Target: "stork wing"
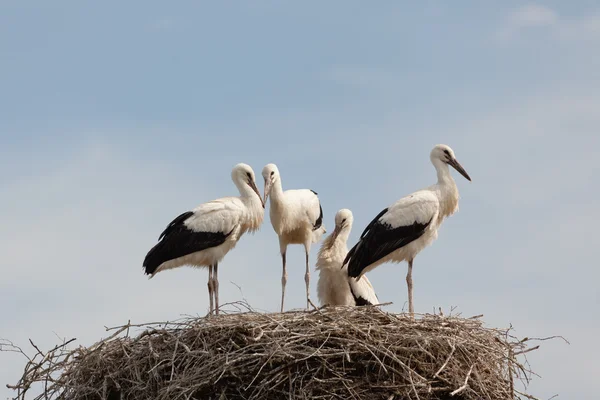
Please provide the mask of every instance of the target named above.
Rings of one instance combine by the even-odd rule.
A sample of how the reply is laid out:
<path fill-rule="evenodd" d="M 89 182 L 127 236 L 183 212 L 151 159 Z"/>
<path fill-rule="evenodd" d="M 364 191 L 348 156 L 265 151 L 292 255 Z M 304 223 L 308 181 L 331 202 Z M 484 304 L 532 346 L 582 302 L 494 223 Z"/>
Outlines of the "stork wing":
<path fill-rule="evenodd" d="M 358 242 L 348 253 L 344 261 L 344 265 L 348 262 L 348 274 L 352 277 L 358 277 L 364 269 L 396 250 L 419 238 L 424 232 L 438 212 L 439 205 L 437 197 L 430 191 L 424 190 L 412 194 L 399 200 L 395 203 L 378 214 L 369 224 L 362 234 Z"/>
<path fill-rule="evenodd" d="M 241 202 L 238 198 L 225 198 L 203 204 L 193 210 L 181 214 L 171 222 L 159 237 L 159 242 L 147 253 L 143 265 L 147 274 L 152 274 L 164 262 L 223 244 L 239 222 L 243 210 L 236 201 Z"/>
<path fill-rule="evenodd" d="M 172 221 L 161 234 L 158 239 L 159 241 L 164 237 L 175 230 L 176 228 L 177 227 L 183 224 L 185 220 L 186 220 L 194 214 L 191 210 L 181 214 Z"/>
<path fill-rule="evenodd" d="M 379 301 L 371 284 L 367 277 L 363 275 L 362 277 L 358 278 L 348 278 L 351 292 L 355 300 L 357 306 L 371 305 L 378 304 Z"/>
<path fill-rule="evenodd" d="M 232 230 L 235 226 L 239 224 L 243 216 L 245 208 L 243 203 L 238 197 L 228 197 L 211 201 L 200 205 L 193 210 L 195 216 L 189 219 L 185 222 L 187 227 L 194 231 L 217 232 L 226 233 Z"/>
<path fill-rule="evenodd" d="M 288 197 L 296 204 L 304 210 L 309 223 L 313 226 L 313 230 L 317 230 L 322 226 L 323 220 L 323 211 L 318 197 L 316 192 L 308 189 L 300 189 L 296 190 L 288 190 L 284 193 Z"/>

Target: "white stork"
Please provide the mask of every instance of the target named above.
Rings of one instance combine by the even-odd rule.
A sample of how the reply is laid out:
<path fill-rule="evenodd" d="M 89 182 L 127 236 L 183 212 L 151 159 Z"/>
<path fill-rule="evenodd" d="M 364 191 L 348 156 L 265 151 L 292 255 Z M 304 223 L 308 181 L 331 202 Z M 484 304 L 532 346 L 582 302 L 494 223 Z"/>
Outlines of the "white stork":
<path fill-rule="evenodd" d="M 335 216 L 335 230 L 323 242 L 318 254 L 316 268 L 319 272 L 319 278 L 317 286 L 317 294 L 322 305 L 343 306 L 357 306 L 378 304 L 379 302 L 373 288 L 366 275 L 356 279 L 348 276 L 346 268 L 340 269 L 348 250 L 347 245 L 347 240 L 352 228 L 353 220 L 353 213 L 347 209 L 340 209 Z"/>
<path fill-rule="evenodd" d="M 437 232 L 444 218 L 450 216 L 458 210 L 459 193 L 456 184 L 449 171 L 449 165 L 456 169 L 462 176 L 471 181 L 468 174 L 456 159 L 453 151 L 448 145 L 436 145 L 430 153 L 430 159 L 437 171 L 438 183 L 402 198 L 383 210 L 368 224 L 357 243 L 349 252 L 344 261 L 344 265 L 348 264 L 348 276 L 353 277 L 359 277 L 381 264 L 388 262 L 408 261 L 408 270 L 406 278 L 408 290 L 409 314 L 414 318 L 412 268 L 414 259 L 419 252 L 434 241 L 437 237 Z"/>
<path fill-rule="evenodd" d="M 240 193 L 240 197 L 225 197 L 202 204 L 193 210 L 185 212 L 173 220 L 162 233 L 159 238 L 159 242 L 147 253 L 143 265 L 146 274 L 150 274 L 150 278 L 161 271 L 187 265 L 195 267 L 209 267 L 208 287 L 210 300 L 210 312 L 219 313 L 218 280 L 218 264 L 230 250 L 234 248 L 241 236 L 247 231 L 254 232 L 259 229 L 264 217 L 264 204 L 255 182 L 255 174 L 249 165 L 241 163 L 233 168 L 231 176 Z"/>
<path fill-rule="evenodd" d="M 306 271 L 305 276 L 307 303 L 307 309 L 309 305 L 309 282 L 310 278 L 309 267 L 309 254 L 312 243 L 316 243 L 326 231 L 322 223 L 323 217 L 322 209 L 316 192 L 307 189 L 291 190 L 283 191 L 279 170 L 275 164 L 267 164 L 262 171 L 265 183 L 264 188 L 264 203 L 270 195 L 270 221 L 279 238 L 280 250 L 283 265 L 282 278 L 282 289 L 281 312 L 283 312 L 284 305 L 285 289 L 287 281 L 286 260 L 286 252 L 288 244 L 304 244 L 306 259 Z"/>

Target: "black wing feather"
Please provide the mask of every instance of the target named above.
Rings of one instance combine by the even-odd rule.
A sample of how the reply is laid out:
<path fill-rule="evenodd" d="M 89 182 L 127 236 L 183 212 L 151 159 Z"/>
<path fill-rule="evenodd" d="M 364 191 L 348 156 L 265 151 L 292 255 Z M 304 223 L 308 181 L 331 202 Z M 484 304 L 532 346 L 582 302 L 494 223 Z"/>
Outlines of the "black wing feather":
<path fill-rule="evenodd" d="M 380 212 L 367 226 L 361 235 L 360 238 L 361 239 L 364 237 L 373 226 L 374 225 L 379 222 L 379 220 L 388 210 L 388 208 L 386 208 Z"/>
<path fill-rule="evenodd" d="M 176 226 L 182 226 L 185 221 L 186 220 L 194 214 L 192 211 L 188 211 L 181 214 L 172 221 L 161 234 L 158 239 L 159 241 L 165 236 L 171 232 Z"/>
<path fill-rule="evenodd" d="M 369 224 L 361 236 L 359 241 L 347 254 L 344 264 L 348 263 L 348 275 L 351 277 L 358 277 L 365 268 L 396 250 L 404 246 L 421 237 L 431 222 L 423 223 L 414 222 L 413 224 L 394 228 L 390 225 L 379 220 L 387 211 L 386 208 Z"/>
<path fill-rule="evenodd" d="M 316 197 L 317 195 L 317 200 L 319 201 L 320 213 L 319 217 L 318 217 L 313 226 L 313 230 L 317 230 L 318 229 L 322 226 L 323 218 L 323 212 L 321 204 L 319 199 L 318 198 L 318 193 L 311 189 L 309 189 Z"/>
<path fill-rule="evenodd" d="M 221 245 L 233 231 L 233 229 L 229 233 L 219 232 L 197 232 L 191 230 L 183 223 L 195 213 L 189 211 L 180 215 L 171 222 L 160 236 L 159 241 L 147 254 L 144 260 L 143 266 L 145 270 L 145 274 L 152 274 L 164 262 L 196 252 Z"/>
<path fill-rule="evenodd" d="M 356 306 L 362 306 L 373 305 L 370 301 L 360 296 L 357 296 L 352 289 L 352 286 L 349 281 L 348 283 L 350 287 L 350 290 L 355 301 Z"/>
<path fill-rule="evenodd" d="M 342 269 L 348 262 L 348 260 L 352 258 L 357 248 L 358 244 L 358 243 L 350 249 L 345 258 L 342 264 Z"/>
<path fill-rule="evenodd" d="M 361 235 L 358 243 L 353 247 L 350 250 L 347 254 L 342 264 L 342 267 L 348 263 L 348 259 L 349 261 L 353 256 L 359 246 L 360 243 L 365 236 L 373 226 L 374 225 L 379 222 L 379 218 L 381 218 L 388 210 L 388 208 L 385 208 L 370 222 L 364 230 Z"/>
<path fill-rule="evenodd" d="M 318 229 L 322 226 L 323 216 L 323 212 L 320 202 L 319 204 L 320 210 L 320 214 L 316 221 L 314 225 L 313 230 L 317 230 Z"/>

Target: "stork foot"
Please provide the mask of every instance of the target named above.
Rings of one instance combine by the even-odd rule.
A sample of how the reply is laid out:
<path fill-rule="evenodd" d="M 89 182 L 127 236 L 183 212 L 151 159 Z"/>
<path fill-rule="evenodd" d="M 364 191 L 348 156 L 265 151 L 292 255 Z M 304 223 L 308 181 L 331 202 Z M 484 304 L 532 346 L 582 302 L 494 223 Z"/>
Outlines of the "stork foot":
<path fill-rule="evenodd" d="M 287 280 L 287 273 L 285 273 L 282 277 L 281 281 L 282 283 L 282 287 L 281 306 L 281 310 L 280 312 L 284 313 L 284 307 L 285 291 Z"/>
<path fill-rule="evenodd" d="M 309 255 L 308 251 L 309 251 L 307 247 L 305 247 L 306 251 L 306 270 L 304 280 L 305 278 L 306 289 L 307 309 L 308 311 L 310 308 L 310 289 L 309 291 L 310 285 L 310 276 L 309 259 Z"/>
<path fill-rule="evenodd" d="M 282 276 L 281 280 L 282 288 L 281 307 L 280 312 L 283 313 L 284 311 L 284 306 L 285 290 L 287 282 L 288 274 L 287 276 L 286 263 L 286 255 L 285 251 L 283 252 L 282 253 Z"/>
<path fill-rule="evenodd" d="M 209 316 L 212 315 L 214 307 L 213 296 L 213 290 L 214 292 L 213 285 L 213 271 L 212 266 L 209 266 L 209 276 L 207 284 L 209 293 L 209 301 L 210 307 L 209 312 Z"/>
<path fill-rule="evenodd" d="M 215 307 L 215 315 L 219 315 L 219 291 L 218 270 L 218 264 L 214 264 L 213 283 L 213 288 Z"/>
<path fill-rule="evenodd" d="M 408 270 L 407 274 L 406 279 L 408 290 L 408 298 L 409 314 L 410 318 L 414 320 L 414 315 L 413 292 L 413 283 L 412 274 L 413 260 L 409 260 L 408 263 Z"/>

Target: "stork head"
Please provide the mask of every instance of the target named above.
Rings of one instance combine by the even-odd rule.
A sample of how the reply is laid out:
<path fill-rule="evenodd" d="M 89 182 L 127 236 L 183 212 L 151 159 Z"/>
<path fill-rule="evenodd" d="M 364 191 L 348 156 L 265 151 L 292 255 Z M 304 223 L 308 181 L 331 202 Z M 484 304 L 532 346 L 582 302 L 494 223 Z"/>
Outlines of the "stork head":
<path fill-rule="evenodd" d="M 264 199 L 263 201 L 265 204 L 270 193 L 272 186 L 276 182 L 280 179 L 279 171 L 276 165 L 272 163 L 265 165 L 262 171 L 262 175 L 264 179 Z"/>
<path fill-rule="evenodd" d="M 336 213 L 335 218 L 335 228 L 332 234 L 334 240 L 343 232 L 348 236 L 351 230 L 353 223 L 353 216 L 352 212 L 348 209 L 341 209 Z"/>
<path fill-rule="evenodd" d="M 471 178 L 456 158 L 453 150 L 449 146 L 442 144 L 438 144 L 432 149 L 430 156 L 432 163 L 437 167 L 440 163 L 450 165 L 455 169 L 465 178 L 471 182 Z"/>
<path fill-rule="evenodd" d="M 257 195 L 263 208 L 265 207 L 255 181 L 255 175 L 253 169 L 248 165 L 243 163 L 239 163 L 233 168 L 231 176 L 233 181 L 239 189 L 241 194 L 247 193 L 251 195 L 253 191 Z"/>

